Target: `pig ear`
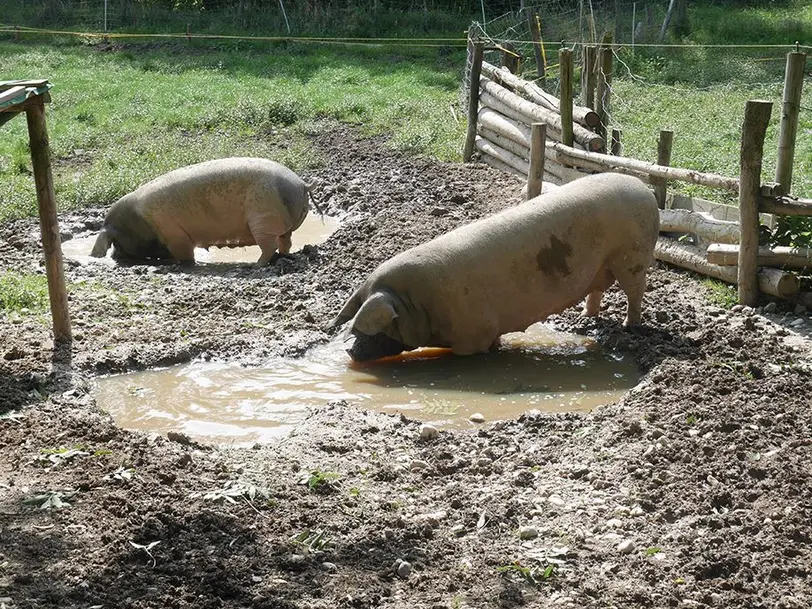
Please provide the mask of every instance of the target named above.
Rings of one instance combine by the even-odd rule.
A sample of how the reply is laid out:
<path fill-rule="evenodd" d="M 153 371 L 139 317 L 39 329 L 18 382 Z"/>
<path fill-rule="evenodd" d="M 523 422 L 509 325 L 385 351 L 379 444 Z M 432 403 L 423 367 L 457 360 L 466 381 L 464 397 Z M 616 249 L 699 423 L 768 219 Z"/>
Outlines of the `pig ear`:
<path fill-rule="evenodd" d="M 394 308 L 391 298 L 385 294 L 378 292 L 368 298 L 363 304 L 354 319 L 353 326 L 353 330 L 360 332 L 369 336 L 373 336 L 382 332 L 389 327 L 393 319 L 397 318 L 397 314 Z"/>

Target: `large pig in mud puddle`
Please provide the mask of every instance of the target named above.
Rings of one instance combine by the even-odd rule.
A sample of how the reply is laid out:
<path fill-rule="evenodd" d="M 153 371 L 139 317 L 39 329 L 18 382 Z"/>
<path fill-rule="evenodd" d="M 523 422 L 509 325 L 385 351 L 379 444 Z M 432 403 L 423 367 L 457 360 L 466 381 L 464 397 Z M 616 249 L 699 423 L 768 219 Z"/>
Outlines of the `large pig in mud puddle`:
<path fill-rule="evenodd" d="M 116 201 L 108 212 L 91 254 L 95 257 L 104 257 L 110 246 L 114 247 L 113 256 L 118 259 L 141 260 L 174 260 L 187 263 L 194 263 L 194 247 L 259 245 L 261 252 L 257 265 L 269 264 L 279 254 L 288 254 L 291 248 L 291 233 L 301 225 L 309 211 L 308 198 L 310 186 L 292 171 L 279 163 L 260 158 L 228 158 L 205 162 L 174 170 L 147 183 Z"/>
<path fill-rule="evenodd" d="M 659 213 L 654 196 L 638 178 L 616 174 L 601 174 L 585 177 L 492 216 L 454 230 L 431 241 L 408 250 L 381 264 L 360 286 L 328 326 L 336 327 L 348 322 L 353 344 L 347 351 L 357 361 L 369 360 L 421 347 L 448 347 L 460 355 L 487 352 L 503 333 L 525 330 L 530 325 L 586 299 L 583 315 L 598 315 L 603 292 L 617 280 L 629 301 L 624 325 L 639 323 L 647 269 L 651 265 L 659 228 Z"/>

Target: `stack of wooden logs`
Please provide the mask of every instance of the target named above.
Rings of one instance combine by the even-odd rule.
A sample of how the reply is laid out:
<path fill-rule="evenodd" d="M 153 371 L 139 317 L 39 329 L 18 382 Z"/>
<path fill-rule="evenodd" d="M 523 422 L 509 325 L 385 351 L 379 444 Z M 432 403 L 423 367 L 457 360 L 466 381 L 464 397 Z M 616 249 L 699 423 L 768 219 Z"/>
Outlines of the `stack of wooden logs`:
<path fill-rule="evenodd" d="M 559 100 L 536 85 L 512 74 L 507 70 L 483 61 L 479 95 L 480 108 L 477 117 L 475 146 L 482 161 L 496 168 L 525 177 L 529 174 L 531 123 L 546 123 L 547 144 L 545 149 L 544 180 L 559 185 L 570 181 L 584 174 L 560 162 L 552 145 L 556 142 L 561 142 L 563 129 Z M 599 116 L 592 110 L 582 106 L 575 106 L 573 112 L 573 126 L 574 146 L 580 150 L 599 151 L 604 147 L 604 139 L 593 130 L 599 123 Z"/>
<path fill-rule="evenodd" d="M 531 177 L 543 168 L 543 181 L 561 185 L 589 173 L 610 171 L 634 175 L 653 186 L 661 209 L 661 232 L 656 251 L 657 259 L 739 286 L 740 302 L 752 304 L 758 291 L 812 306 L 812 293 L 801 294 L 799 278 L 786 268 L 812 268 L 812 251 L 806 249 L 768 248 L 753 248 L 753 232 L 759 221 L 759 212 L 795 215 L 812 215 L 812 201 L 787 199 L 788 188 L 762 186 L 749 178 L 745 185 L 746 167 L 753 167 L 757 157 L 760 172 L 763 141 L 747 144 L 747 123 L 743 126 L 742 179 L 669 166 L 672 132 L 662 131 L 657 164 L 620 156 L 619 135 L 612 138 L 611 154 L 606 154 L 606 132 L 604 108 L 597 111 L 572 103 L 572 90 L 564 91 L 564 62 L 562 57 L 562 100 L 510 72 L 481 60 L 474 56 L 469 103 L 469 129 L 465 156 L 467 161 L 475 149 L 484 163 L 527 179 L 530 191 Z M 667 184 L 671 179 L 724 190 L 738 195 L 741 203 L 738 207 L 667 193 Z M 533 130 L 538 122 L 544 125 L 547 140 L 533 154 Z M 564 143 L 568 116 L 572 116 L 571 146 Z M 802 62 L 797 53 L 790 53 L 787 61 Z M 799 98 L 800 87 L 789 83 L 789 66 L 787 89 L 795 89 Z M 749 145 L 754 157 L 745 159 L 745 150 Z M 743 274 L 752 287 L 745 287 Z M 569 113 L 563 99 L 571 103 Z M 752 262 L 742 265 L 743 256 Z"/>

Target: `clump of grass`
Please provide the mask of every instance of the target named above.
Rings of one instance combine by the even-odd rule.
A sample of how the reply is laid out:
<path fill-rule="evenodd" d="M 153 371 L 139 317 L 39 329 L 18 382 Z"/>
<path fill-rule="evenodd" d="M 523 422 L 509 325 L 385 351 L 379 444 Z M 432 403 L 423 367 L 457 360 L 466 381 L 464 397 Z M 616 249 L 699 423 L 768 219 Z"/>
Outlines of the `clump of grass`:
<path fill-rule="evenodd" d="M 26 275 L 8 271 L 0 273 L 0 311 L 22 313 L 28 312 L 39 313 L 46 311 L 48 304 L 47 279 L 40 275 Z"/>
<path fill-rule="evenodd" d="M 700 283 L 706 288 L 710 302 L 715 305 L 728 310 L 738 302 L 737 292 L 736 287 L 712 278 L 703 278 Z"/>

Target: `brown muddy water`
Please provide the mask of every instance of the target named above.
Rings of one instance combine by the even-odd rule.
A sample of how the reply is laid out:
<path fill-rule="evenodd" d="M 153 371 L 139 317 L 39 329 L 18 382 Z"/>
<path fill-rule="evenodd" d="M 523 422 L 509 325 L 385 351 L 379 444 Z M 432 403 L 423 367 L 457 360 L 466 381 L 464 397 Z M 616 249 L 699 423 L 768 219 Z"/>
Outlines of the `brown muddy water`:
<path fill-rule="evenodd" d="M 326 240 L 334 231 L 338 225 L 338 219 L 328 216 L 321 216 L 310 213 L 305 219 L 302 225 L 294 232 L 292 237 L 293 243 L 291 251 L 295 252 L 308 244 L 317 244 Z M 256 262 L 262 253 L 257 245 L 244 247 L 214 247 L 207 249 L 197 247 L 194 251 L 196 263 L 245 263 Z M 63 256 L 85 264 L 91 261 L 112 261 L 111 255 L 112 249 L 108 252 L 107 258 L 103 259 L 91 258 L 90 253 L 96 240 L 97 234 L 72 239 L 62 243 Z"/>
<path fill-rule="evenodd" d="M 461 357 L 447 354 L 397 361 L 360 365 L 352 363 L 339 340 L 312 348 L 302 358 L 276 358 L 260 368 L 246 368 L 234 363 L 194 362 L 169 368 L 98 378 L 95 391 L 97 402 L 124 428 L 163 433 L 174 431 L 215 443 L 250 445 L 289 433 L 305 421 L 309 407 L 343 399 L 382 412 L 399 413 L 443 427 L 468 427 L 471 414 L 480 413 L 489 421 L 513 418 L 532 409 L 553 412 L 587 411 L 599 405 L 614 402 L 638 382 L 640 375 L 631 357 L 603 351 L 593 340 L 582 336 L 558 332 L 543 324 L 534 324 L 526 332 L 504 335 L 500 349 L 488 354 Z"/>

